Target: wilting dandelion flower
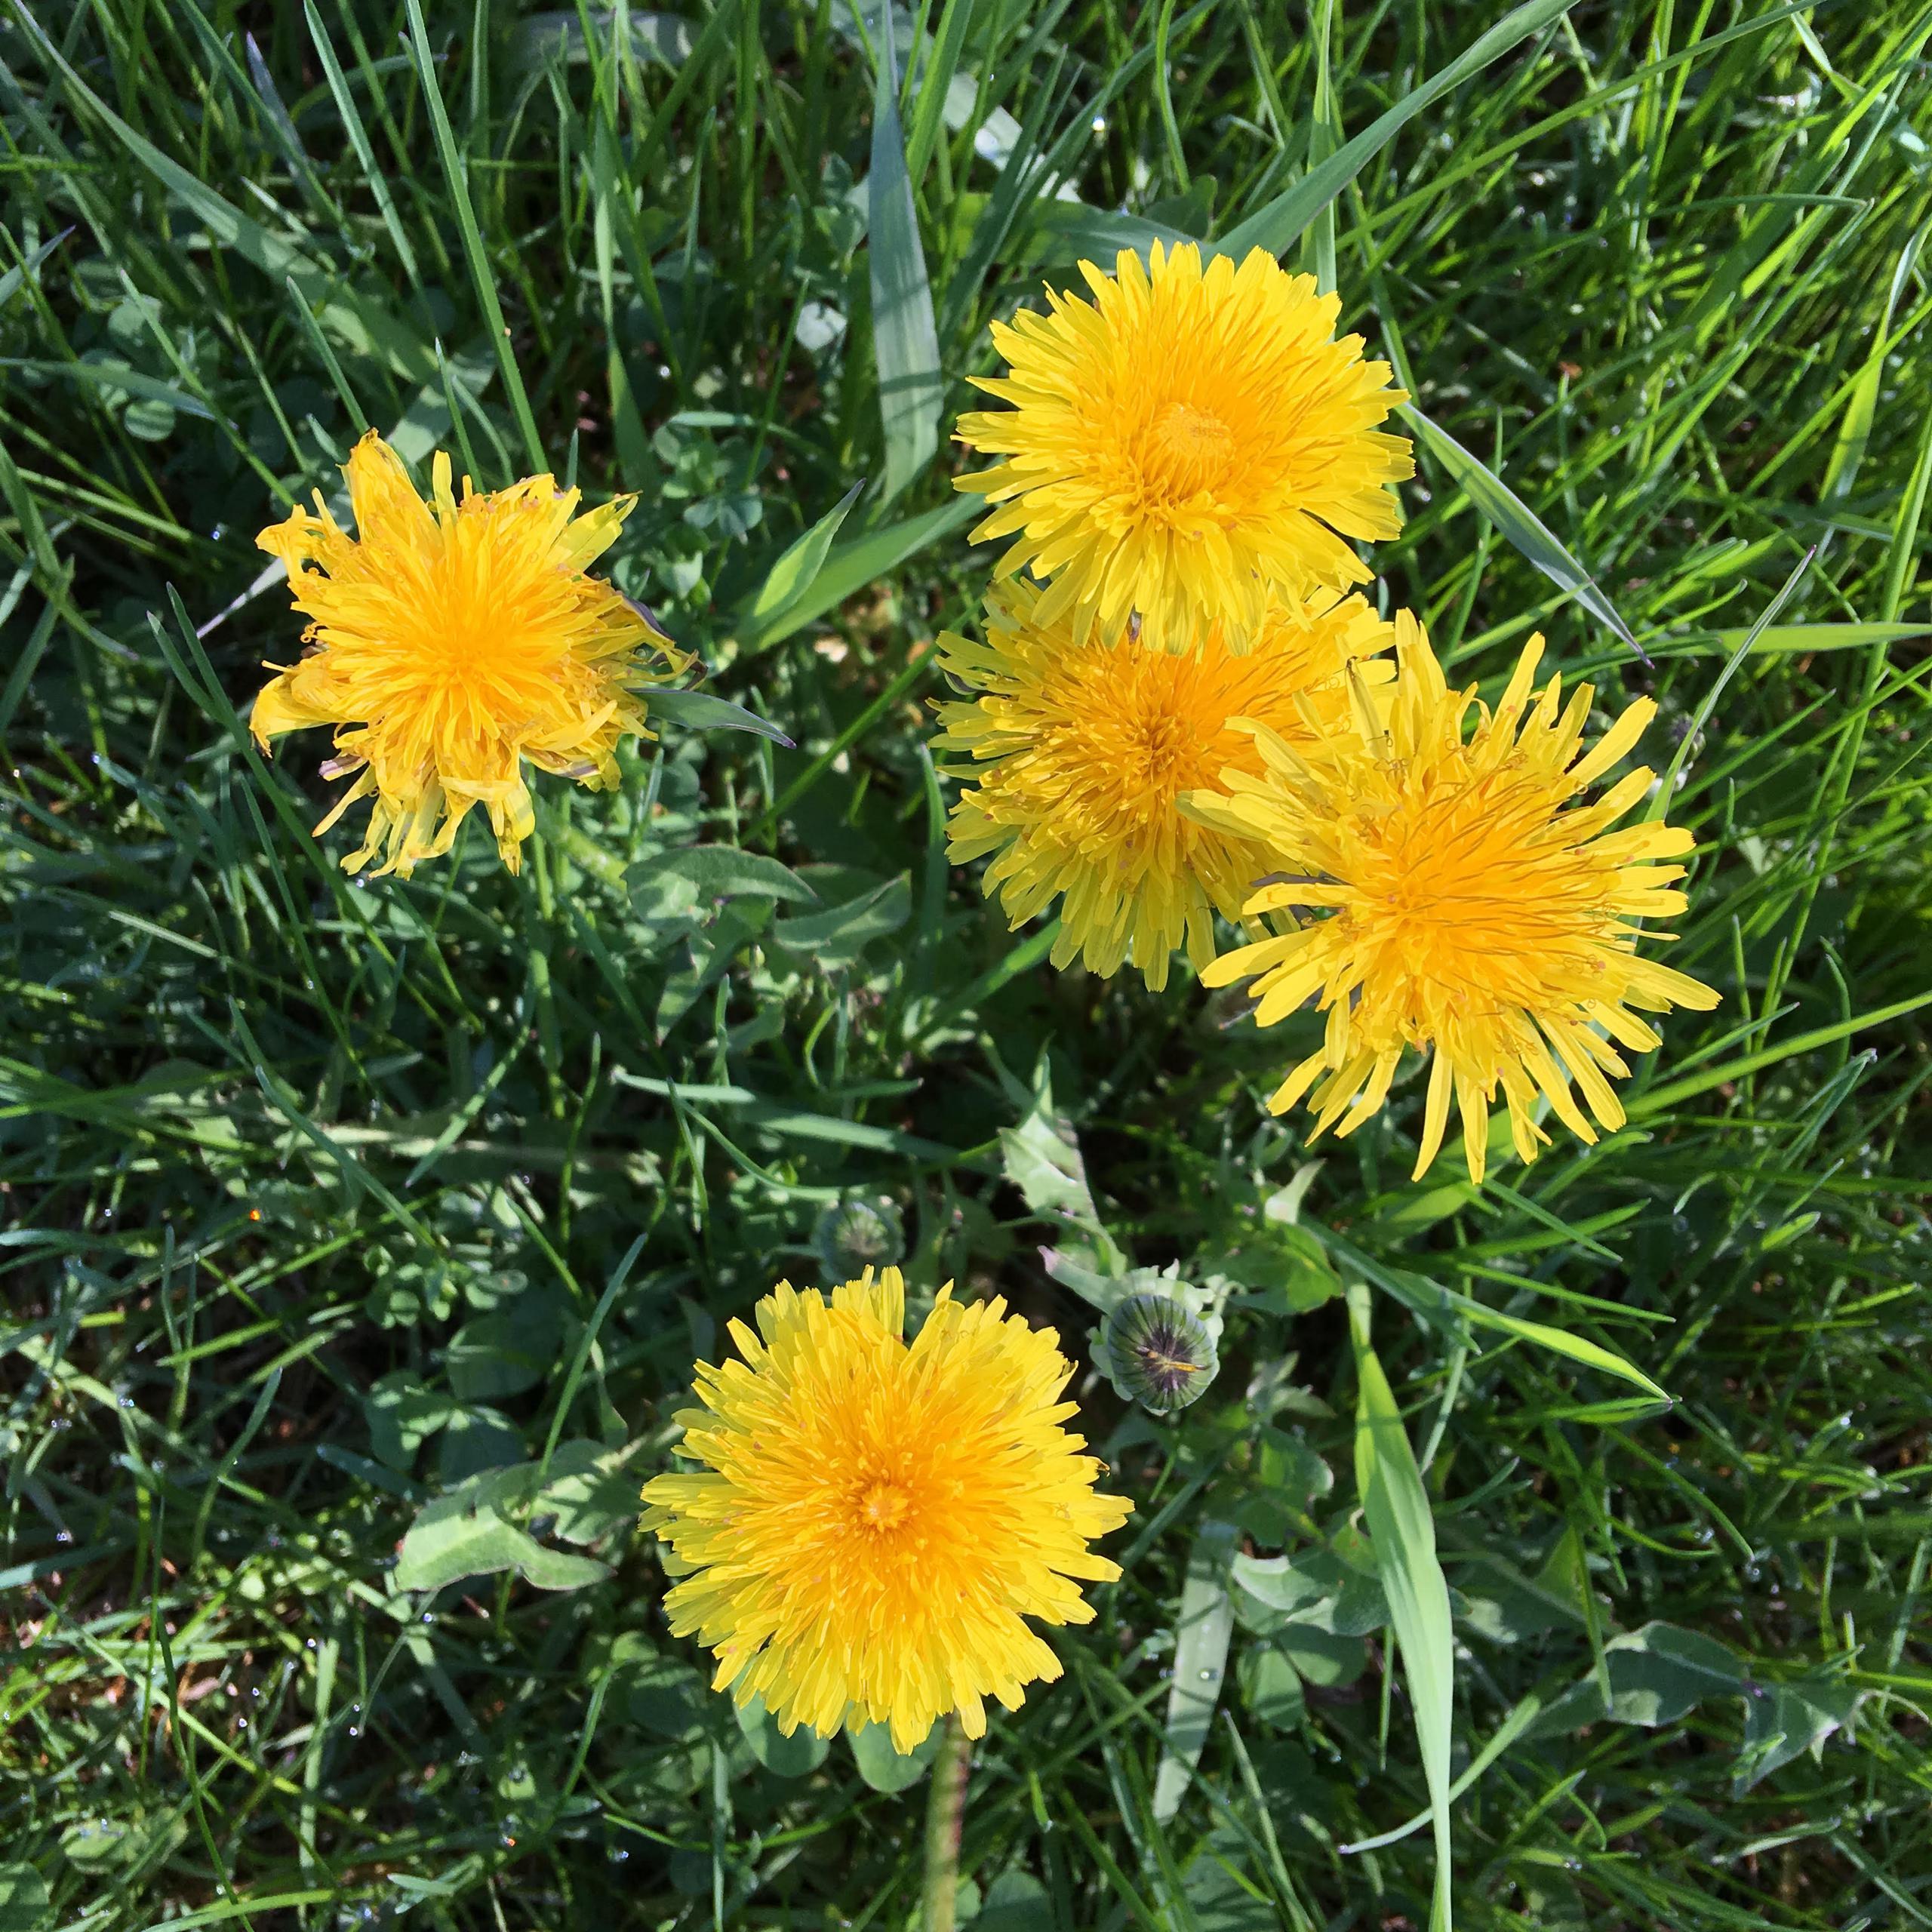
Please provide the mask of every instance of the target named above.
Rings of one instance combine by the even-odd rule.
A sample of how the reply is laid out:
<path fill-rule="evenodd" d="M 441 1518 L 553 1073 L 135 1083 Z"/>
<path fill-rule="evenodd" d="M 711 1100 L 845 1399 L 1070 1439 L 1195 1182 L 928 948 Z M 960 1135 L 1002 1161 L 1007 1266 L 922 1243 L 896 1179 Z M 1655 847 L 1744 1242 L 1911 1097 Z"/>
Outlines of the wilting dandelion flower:
<path fill-rule="evenodd" d="M 1278 604 L 1252 635 L 1211 625 L 1178 653 L 1151 624 L 1116 642 L 1074 638 L 1067 618 L 1041 623 L 1038 592 L 1015 583 L 988 600 L 983 643 L 947 633 L 939 640 L 943 667 L 981 694 L 940 707 L 938 748 L 971 756 L 954 774 L 970 782 L 951 814 L 949 853 L 956 863 L 993 853 L 983 881 L 987 894 L 998 894 L 1014 928 L 1065 895 L 1053 962 L 1063 967 L 1077 958 L 1103 977 L 1131 962 L 1155 990 L 1165 985 L 1171 953 L 1182 945 L 1198 967 L 1214 956 L 1214 913 L 1230 918 L 1272 862 L 1262 844 L 1186 817 L 1179 797 L 1234 770 L 1259 775 L 1263 767 L 1255 738 L 1238 721 L 1257 719 L 1287 743 L 1308 743 L 1355 730 L 1350 680 L 1365 689 L 1393 674 L 1388 660 L 1374 660 L 1393 635 L 1358 595 L 1312 611 Z"/>
<path fill-rule="evenodd" d="M 1414 473 L 1407 440 L 1375 429 L 1407 394 L 1390 387 L 1389 365 L 1363 361 L 1360 337 L 1333 339 L 1340 298 L 1317 294 L 1312 276 L 1290 275 L 1259 248 L 1239 264 L 1217 256 L 1204 268 L 1192 244 L 1164 251 L 1157 242 L 1146 263 L 1123 250 L 1112 276 L 1081 262 L 1094 302 L 1048 290 L 1048 313 L 1023 310 L 992 332 L 1011 374 L 975 383 L 1012 408 L 967 414 L 958 422 L 958 441 L 1003 460 L 956 482 L 998 507 L 974 531 L 975 539 L 1015 538 L 998 565 L 1002 577 L 1026 566 L 1051 584 L 1039 614 L 1042 623 L 1070 613 L 1080 632 L 1095 618 L 1110 632 L 1136 611 L 1158 631 L 1174 633 L 1192 616 L 1253 625 L 1271 592 L 1298 596 L 1366 582 L 1370 574 L 1345 539 L 1390 538 L 1400 529 L 1399 506 L 1386 487 Z"/>
<path fill-rule="evenodd" d="M 1585 1142 L 1596 1137 L 1576 1092 L 1602 1128 L 1614 1131 L 1626 1118 L 1608 1076 L 1629 1074 L 1619 1048 L 1648 1051 L 1660 1038 L 1639 1012 L 1715 1007 L 1718 995 L 1686 975 L 1637 955 L 1637 921 L 1682 912 L 1681 865 L 1660 863 L 1692 848 L 1691 833 L 1656 822 L 1609 829 L 1644 795 L 1653 774 L 1636 768 L 1587 805 L 1578 797 L 1634 748 L 1656 706 L 1636 701 L 1587 753 L 1581 743 L 1593 692 L 1582 685 L 1560 709 L 1560 679 L 1531 691 L 1543 640 L 1532 637 L 1494 713 L 1478 705 L 1475 731 L 1464 741 L 1474 691 L 1451 691 L 1420 625 L 1405 612 L 1397 619 L 1398 672 L 1383 740 L 1372 755 L 1316 761 L 1263 734 L 1266 773 L 1232 772 L 1222 797 L 1195 794 L 1186 808 L 1227 835 L 1260 841 L 1303 877 L 1265 888 L 1247 903 L 1250 916 L 1306 906 L 1327 915 L 1222 956 L 1202 976 L 1212 986 L 1254 977 L 1260 1025 L 1276 1024 L 1312 997 L 1327 1017 L 1323 1044 L 1292 1070 L 1269 1102 L 1280 1114 L 1312 1090 L 1317 1131 L 1352 1132 L 1383 1106 L 1405 1045 L 1432 1055 L 1416 1177 L 1439 1151 L 1453 1096 L 1460 1109 L 1471 1178 L 1483 1178 L 1490 1104 L 1501 1091 L 1518 1155 L 1529 1161 L 1548 1138 L 1531 1118 L 1537 1094 Z"/>
<path fill-rule="evenodd" d="M 761 1696 L 785 1735 L 803 1724 L 826 1737 L 844 1723 L 885 1723 L 902 1754 L 920 1743 L 940 1716 L 956 1710 L 969 1737 L 984 1734 L 986 1697 L 1017 1709 L 1027 1682 L 1058 1678 L 1060 1663 L 1024 1619 L 1064 1625 L 1092 1618 L 1074 1579 L 1112 1580 L 1118 1568 L 1088 1546 L 1124 1521 L 1132 1504 L 1094 1490 L 1102 1467 L 1062 1426 L 1076 1405 L 1058 1399 L 1072 1372 L 1051 1331 L 1035 1331 L 998 1301 L 967 1306 L 952 1300 L 949 1284 L 915 1338 L 904 1341 L 904 1290 L 899 1270 L 888 1268 L 821 1294 L 781 1284 L 757 1308 L 758 1334 L 735 1320 L 731 1331 L 744 1359 L 696 1371 L 700 1408 L 683 1413 L 684 1453 L 708 1466 L 704 1474 L 662 1475 L 645 1487 L 645 1524 L 669 1546 L 664 1565 L 678 1581 L 666 1599 L 673 1634 L 696 1634 L 719 1658 L 714 1684 L 743 1703 Z"/>
<path fill-rule="evenodd" d="M 464 816 L 478 804 L 486 810 L 505 863 L 514 872 L 534 820 L 525 764 L 601 789 L 617 782 L 615 746 L 623 735 L 649 736 L 643 692 L 688 663 L 635 604 L 584 571 L 614 541 L 633 500 L 626 497 L 578 516 L 579 494 L 539 475 L 496 493 L 453 496 L 449 458 L 439 452 L 433 462 L 433 509 L 422 501 L 396 454 L 373 431 L 356 444 L 345 468 L 357 534 L 346 535 L 320 502 L 261 533 L 259 546 L 287 562 L 295 607 L 308 614 L 307 651 L 259 694 L 250 722 L 260 742 L 306 726 L 334 726 L 337 754 L 324 773 L 355 779 L 316 830 L 325 832 L 354 801 L 374 795 L 363 844 L 343 863 L 352 870 L 380 855 L 380 871 L 402 872 L 449 851 Z"/>

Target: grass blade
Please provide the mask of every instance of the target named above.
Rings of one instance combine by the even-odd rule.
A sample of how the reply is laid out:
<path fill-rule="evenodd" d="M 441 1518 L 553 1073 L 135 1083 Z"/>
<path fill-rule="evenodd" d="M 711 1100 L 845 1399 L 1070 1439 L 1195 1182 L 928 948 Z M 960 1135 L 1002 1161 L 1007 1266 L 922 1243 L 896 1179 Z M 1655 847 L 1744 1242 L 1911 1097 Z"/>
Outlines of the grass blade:
<path fill-rule="evenodd" d="M 919 234 L 899 112 L 891 8 L 881 9 L 882 44 L 877 71 L 869 186 L 869 233 L 868 251 L 874 325 L 874 343 L 884 445 L 884 468 L 881 501 L 890 502 L 924 471 L 937 453 L 943 383 L 932 297 Z"/>
<path fill-rule="evenodd" d="M 411 45 L 439 157 L 453 202 L 472 282 L 520 429 L 532 473 L 544 472 L 547 463 L 522 377 L 513 350 L 469 191 L 466 170 L 457 146 L 435 72 L 420 0 L 406 0 Z"/>
<path fill-rule="evenodd" d="M 377 162 L 371 142 L 326 29 L 315 10 L 315 0 L 303 0 L 304 14 L 310 38 L 343 125 L 357 159 L 361 178 L 368 182 L 386 232 L 411 285 L 421 292 L 422 281 L 414 254 L 401 220 L 384 172 Z"/>
<path fill-rule="evenodd" d="M 1913 232 L 1897 260 L 1870 352 L 1853 389 L 1835 441 L 1820 495 L 1826 505 L 1841 501 L 1850 494 L 1869 444 L 1884 369 L 1891 343 L 1889 339 L 1897 302 L 1915 268 L 1927 233 L 1924 225 Z"/>
<path fill-rule="evenodd" d="M 1586 608 L 1647 663 L 1651 660 L 1590 574 L 1519 497 L 1488 466 L 1410 404 L 1398 412 L 1419 432 L 1425 445 L 1481 513 L 1534 565 Z"/>
<path fill-rule="evenodd" d="M 749 641 L 749 649 L 758 652 L 777 644 L 946 536 L 963 527 L 981 512 L 978 499 L 964 498 L 855 539 L 832 550 L 806 592 L 795 602 L 775 613 Z"/>
<path fill-rule="evenodd" d="M 1454 1666 L 1453 1632 L 1447 1588 L 1437 1557 L 1434 1524 L 1426 1491 L 1389 1383 L 1371 1343 L 1367 1287 L 1356 1283 L 1348 1289 L 1348 1303 L 1358 1383 L 1355 1452 L 1358 1484 L 1405 1675 L 1430 1801 L 1437 1863 L 1429 1932 L 1450 1932 L 1451 1857 L 1449 1813 Z"/>
<path fill-rule="evenodd" d="M 1292 187 L 1237 226 L 1217 245 L 1222 252 L 1239 257 L 1257 246 L 1278 256 L 1299 239 L 1318 214 L 1352 183 L 1364 167 L 1410 122 L 1441 96 L 1566 14 L 1574 0 L 1526 0 L 1480 37 L 1467 51 L 1408 94 Z"/>
<path fill-rule="evenodd" d="M 1226 1567 L 1235 1547 L 1236 1531 L 1232 1524 L 1211 1518 L 1201 1521 L 1195 1537 L 1183 1583 L 1165 1726 L 1165 1743 L 1156 1776 L 1152 1802 L 1154 1819 L 1164 1824 L 1176 1815 L 1204 1748 L 1219 1697 L 1232 1633 L 1232 1615 Z"/>
<path fill-rule="evenodd" d="M 71 225 L 40 244 L 22 262 L 0 276 L 0 307 L 4 307 L 24 284 L 27 278 L 36 273 L 48 259 L 74 231 Z"/>
<path fill-rule="evenodd" d="M 794 741 L 773 722 L 727 700 L 701 691 L 669 686 L 652 688 L 648 694 L 650 712 L 690 728 L 701 730 L 728 730 L 755 734 L 789 749 Z"/>
<path fill-rule="evenodd" d="M 1537 1343 L 1569 1358 L 1637 1386 L 1659 1400 L 1668 1403 L 1672 1399 L 1666 1391 L 1614 1352 L 1559 1328 L 1502 1312 L 1455 1291 L 1444 1291 L 1447 1300 L 1478 1326 L 1485 1326 Z"/>
<path fill-rule="evenodd" d="M 915 192 L 921 183 L 945 117 L 946 106 L 974 7 L 972 0 L 945 0 L 932 49 L 919 75 L 918 97 L 906 151 L 906 165 L 909 180 Z"/>
<path fill-rule="evenodd" d="M 426 345 L 395 316 L 371 297 L 344 286 L 334 272 L 237 208 L 221 195 L 180 165 L 108 107 L 28 14 L 18 16 L 49 63 L 58 69 L 69 86 L 112 131 L 131 155 L 184 203 L 206 226 L 214 242 L 234 251 L 278 285 L 285 277 L 294 280 L 321 319 L 331 323 L 352 347 L 371 341 L 382 349 L 397 372 L 420 382 L 434 371 Z"/>
<path fill-rule="evenodd" d="M 836 505 L 793 543 L 778 559 L 746 609 L 743 622 L 753 627 L 766 628 L 783 611 L 808 595 L 825 566 L 834 540 L 865 484 L 863 478 L 848 491 Z"/>

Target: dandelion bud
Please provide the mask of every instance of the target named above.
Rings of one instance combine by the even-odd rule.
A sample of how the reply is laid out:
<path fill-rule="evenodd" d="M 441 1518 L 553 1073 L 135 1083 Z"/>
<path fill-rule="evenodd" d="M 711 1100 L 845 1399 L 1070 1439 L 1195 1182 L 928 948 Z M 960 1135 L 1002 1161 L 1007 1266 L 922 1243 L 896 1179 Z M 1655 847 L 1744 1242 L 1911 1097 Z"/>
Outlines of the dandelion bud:
<path fill-rule="evenodd" d="M 906 1245 L 902 1220 L 897 1207 L 885 1197 L 854 1197 L 830 1204 L 818 1219 L 811 1238 L 812 1247 L 830 1275 L 836 1278 L 851 1278 L 870 1269 L 882 1269 L 896 1265 L 904 1257 Z"/>
<path fill-rule="evenodd" d="M 1142 1292 L 1128 1297 L 1107 1316 L 1096 1340 L 1095 1358 L 1118 1393 L 1158 1414 L 1171 1413 L 1189 1405 L 1204 1391 L 1218 1371 L 1218 1356 L 1214 1340 L 1205 1321 L 1173 1296 L 1157 1292 Z"/>

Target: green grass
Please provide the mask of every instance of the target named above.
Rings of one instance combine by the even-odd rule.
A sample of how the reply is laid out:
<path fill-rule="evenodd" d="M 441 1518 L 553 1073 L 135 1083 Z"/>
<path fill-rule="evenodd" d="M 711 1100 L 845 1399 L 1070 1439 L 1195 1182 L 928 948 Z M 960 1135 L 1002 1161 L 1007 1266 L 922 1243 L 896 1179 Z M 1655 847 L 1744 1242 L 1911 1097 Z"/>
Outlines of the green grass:
<path fill-rule="evenodd" d="M 1579 5 L 1414 117 L 1287 248 L 1291 264 L 1332 256 L 1348 322 L 1386 349 L 1438 429 L 1495 469 L 1599 588 L 1647 654 L 1531 565 L 1472 499 L 1485 485 L 1432 438 L 1407 524 L 1375 554 L 1453 665 L 1493 689 L 1534 627 L 1613 695 L 1654 694 L 1654 756 L 1700 842 L 1676 962 L 1719 986 L 1709 1017 L 1678 1016 L 1631 1088 L 1632 1126 L 1491 1182 L 1406 1181 L 1421 1096 L 1411 1079 L 1382 1121 L 1318 1150 L 1298 1235 L 1262 1213 L 1305 1156 L 1262 1106 L 1294 1027 L 1266 1037 L 1224 996 L 1044 966 L 947 868 L 918 646 L 968 614 L 986 565 L 923 440 L 936 345 L 947 420 L 989 362 L 985 325 L 1083 251 L 1151 231 L 1225 236 L 1494 24 L 1497 10 L 1421 1 L 920 0 L 896 33 L 902 137 L 844 0 L 635 11 L 313 0 L 306 7 L 10 0 L 0 27 L 0 1927 L 901 1927 L 918 1899 L 923 1788 L 844 1741 L 792 1755 L 743 1727 L 671 1641 L 658 1565 L 630 1521 L 694 1357 L 774 1279 L 823 1273 L 813 1235 L 829 1204 L 883 1195 L 897 1204 L 915 1292 L 950 1276 L 1067 1331 L 1084 1357 L 1086 1312 L 1037 1263 L 1051 1231 L 1009 1177 L 1002 1129 L 1057 1131 L 1031 1097 L 1035 1067 L 1078 1138 L 1099 1219 L 1141 1266 L 1217 1268 L 1244 1289 L 1210 1395 L 1177 1423 L 1127 1411 L 1103 1383 L 1084 1398 L 1137 1511 L 1065 1676 L 995 1723 L 968 1802 L 961 1869 L 984 1930 L 1420 1927 L 1435 1853 L 1404 1652 L 1364 1563 L 1364 1527 L 1420 1565 L 1430 1516 L 1454 1623 L 1451 1812 L 1457 1921 L 1468 1928 L 1900 1927 L 1932 1924 L 1927 1640 L 1928 11 L 1902 1 Z M 350 880 L 309 837 L 327 788 L 302 740 L 266 765 L 236 728 L 265 659 L 295 647 L 253 542 L 367 425 L 454 450 L 481 484 L 539 466 L 636 491 L 613 574 L 712 667 L 708 690 L 776 722 L 788 746 L 669 723 L 620 794 L 548 788 L 519 880 L 475 832 L 412 881 Z M 785 549 L 863 478 L 811 590 L 774 611 L 761 586 Z M 1498 1331 L 1497 1314 L 1615 1350 L 1669 1392 L 1667 1410 L 1604 1371 Z M 737 846 L 797 870 L 841 918 L 681 848 Z M 1226 1555 L 1287 1550 L 1318 1601 Z M 497 1567 L 435 1589 L 457 1534 Z M 416 1518 L 466 1480 L 483 1514 Z M 924 331 L 908 240 L 915 225 L 934 312 Z"/>

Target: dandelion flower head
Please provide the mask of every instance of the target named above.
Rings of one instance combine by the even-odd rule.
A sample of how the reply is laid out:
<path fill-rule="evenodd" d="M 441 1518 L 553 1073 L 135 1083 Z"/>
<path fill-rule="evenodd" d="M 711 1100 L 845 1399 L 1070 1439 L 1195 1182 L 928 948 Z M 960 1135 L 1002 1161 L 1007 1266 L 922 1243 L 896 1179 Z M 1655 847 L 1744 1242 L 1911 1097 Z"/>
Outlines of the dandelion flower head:
<path fill-rule="evenodd" d="M 1017 928 L 1061 897 L 1061 928 L 1051 958 L 1060 967 L 1078 959 L 1104 977 L 1131 963 L 1155 990 L 1165 986 L 1171 953 L 1183 946 L 1198 968 L 1214 955 L 1214 914 L 1232 920 L 1272 862 L 1260 842 L 1184 817 L 1177 801 L 1232 770 L 1258 776 L 1263 768 L 1256 738 L 1238 721 L 1259 720 L 1285 742 L 1308 746 L 1354 731 L 1351 688 L 1372 689 L 1393 673 L 1384 651 L 1393 633 L 1357 595 L 1312 608 L 1278 603 L 1252 633 L 1219 625 L 1185 629 L 1179 651 L 1149 623 L 1110 644 L 1094 632 L 1076 641 L 1068 617 L 1041 621 L 1041 593 L 1014 582 L 989 598 L 983 643 L 949 633 L 940 638 L 942 666 L 978 695 L 940 706 L 937 747 L 971 757 L 954 774 L 966 783 L 950 819 L 949 853 L 956 863 L 992 854 L 983 881 Z"/>
<path fill-rule="evenodd" d="M 1123 250 L 1112 274 L 1080 263 L 1094 300 L 1047 290 L 1048 312 L 1023 310 L 992 332 L 1011 374 L 977 385 L 1012 408 L 961 417 L 958 440 L 1000 460 L 956 483 L 996 507 L 974 532 L 976 539 L 1014 538 L 998 568 L 1051 580 L 1041 621 L 1071 612 L 1080 631 L 1094 620 L 1112 631 L 1137 611 L 1157 630 L 1173 633 L 1189 616 L 1254 625 L 1270 592 L 1300 596 L 1366 582 L 1370 574 L 1345 539 L 1387 539 L 1400 529 L 1400 507 L 1386 487 L 1414 473 L 1407 440 L 1376 429 L 1406 393 L 1390 386 L 1389 365 L 1364 361 L 1360 337 L 1334 339 L 1340 300 L 1256 248 L 1239 264 L 1217 255 L 1204 267 L 1193 244 L 1166 250 L 1155 243 L 1146 262 Z"/>
<path fill-rule="evenodd" d="M 423 503 L 395 452 L 372 431 L 356 444 L 344 469 L 357 534 L 345 534 L 321 501 L 261 533 L 258 545 L 287 563 L 294 605 L 309 617 L 301 660 L 282 669 L 256 699 L 250 722 L 260 742 L 306 726 L 334 727 L 336 752 L 324 775 L 355 778 L 320 826 L 319 835 L 358 798 L 374 800 L 362 845 L 343 863 L 353 870 L 380 856 L 380 871 L 401 872 L 448 851 L 468 811 L 482 805 L 511 871 L 534 823 L 525 764 L 601 789 L 617 783 L 616 745 L 626 734 L 649 737 L 643 690 L 677 673 L 688 661 L 635 605 L 585 571 L 614 540 L 633 500 L 626 497 L 578 515 L 579 493 L 540 475 L 495 493 L 453 494 L 449 458 L 439 451 L 433 461 L 433 507 Z"/>
<path fill-rule="evenodd" d="M 943 1715 L 957 1711 L 968 1737 L 983 1735 L 987 1697 L 1017 1709 L 1026 1683 L 1059 1677 L 1058 1658 L 1025 1620 L 1066 1625 L 1092 1618 L 1075 1580 L 1112 1580 L 1119 1571 L 1088 1546 L 1125 1520 L 1131 1503 L 1094 1489 L 1102 1466 L 1063 1426 L 1076 1405 L 1059 1399 L 1072 1371 L 1051 1330 L 1034 1330 L 998 1301 L 962 1305 L 946 1288 L 915 1337 L 905 1341 L 903 1278 L 891 1268 L 820 1294 L 782 1283 L 756 1309 L 757 1334 L 735 1320 L 730 1327 L 743 1359 L 697 1369 L 698 1408 L 683 1413 L 684 1453 L 706 1465 L 703 1473 L 664 1475 L 646 1485 L 645 1526 L 657 1531 L 675 1583 L 666 1601 L 674 1635 L 695 1635 L 718 1657 L 714 1685 L 744 1703 L 760 1696 L 786 1736 L 802 1724 L 826 1737 L 845 1723 L 885 1723 L 898 1751 L 910 1751 Z"/>
<path fill-rule="evenodd" d="M 1383 1106 L 1405 1046 L 1432 1056 L 1416 1177 L 1440 1150 L 1453 1097 L 1460 1111 L 1471 1179 L 1484 1177 L 1489 1106 L 1501 1093 L 1517 1155 L 1527 1162 L 1549 1139 L 1532 1118 L 1537 1097 L 1586 1143 L 1626 1118 L 1610 1078 L 1629 1072 L 1620 1049 L 1645 1052 L 1660 1042 L 1643 1013 L 1715 1006 L 1718 995 L 1697 980 L 1637 953 L 1637 922 L 1684 912 L 1681 857 L 1694 843 L 1688 830 L 1653 821 L 1611 829 L 1645 794 L 1654 774 L 1633 769 L 1589 804 L 1579 797 L 1633 749 L 1656 709 L 1649 700 L 1633 703 L 1589 750 L 1582 745 L 1593 690 L 1580 685 L 1562 704 L 1558 678 L 1532 691 L 1543 640 L 1531 638 L 1494 712 L 1448 687 L 1421 626 L 1405 612 L 1396 620 L 1398 671 L 1383 742 L 1364 756 L 1321 764 L 1263 737 L 1264 774 L 1232 774 L 1222 796 L 1196 793 L 1186 808 L 1230 835 L 1260 840 L 1300 877 L 1260 891 L 1244 909 L 1251 917 L 1309 908 L 1318 917 L 1220 957 L 1203 974 L 1211 986 L 1253 977 L 1258 1024 L 1272 1026 L 1312 998 L 1327 1017 L 1322 1044 L 1291 1070 L 1269 1103 L 1278 1115 L 1311 1093 L 1317 1131 L 1352 1132 Z"/>

